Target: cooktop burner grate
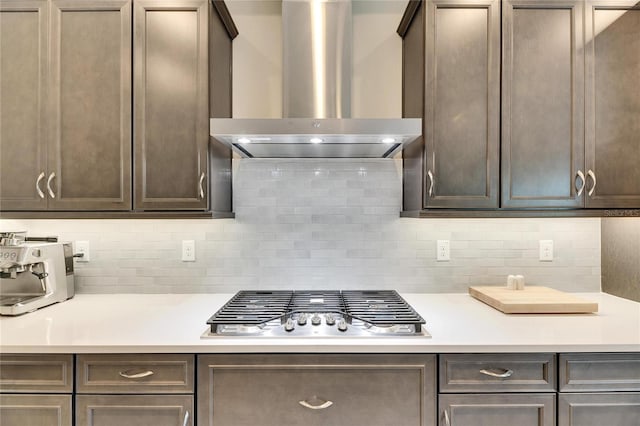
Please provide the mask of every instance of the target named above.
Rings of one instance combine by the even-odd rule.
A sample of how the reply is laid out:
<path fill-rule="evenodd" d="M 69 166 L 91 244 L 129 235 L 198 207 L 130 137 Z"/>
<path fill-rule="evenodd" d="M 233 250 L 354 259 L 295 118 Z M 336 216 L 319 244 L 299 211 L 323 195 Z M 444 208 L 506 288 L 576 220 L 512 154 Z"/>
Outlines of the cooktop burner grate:
<path fill-rule="evenodd" d="M 395 290 L 363 291 L 327 291 L 305 290 L 303 291 L 240 291 L 206 322 L 211 326 L 211 332 L 215 334 L 219 326 L 233 326 L 251 327 L 252 332 L 261 327 L 276 323 L 284 324 L 296 320 L 301 325 L 301 317 L 312 314 L 318 320 L 318 314 L 322 314 L 331 319 L 334 314 L 349 324 L 359 323 L 364 327 L 370 328 L 374 327 L 390 329 L 395 326 L 410 326 L 415 333 L 420 333 L 424 320 Z"/>

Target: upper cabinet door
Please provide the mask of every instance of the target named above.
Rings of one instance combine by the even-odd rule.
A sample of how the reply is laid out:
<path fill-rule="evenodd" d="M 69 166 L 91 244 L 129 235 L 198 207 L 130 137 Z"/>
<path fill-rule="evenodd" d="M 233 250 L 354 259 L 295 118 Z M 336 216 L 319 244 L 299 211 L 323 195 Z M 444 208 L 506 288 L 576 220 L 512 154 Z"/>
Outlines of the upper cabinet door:
<path fill-rule="evenodd" d="M 141 0 L 134 3 L 134 104 L 135 208 L 149 210 L 206 210 L 208 206 L 207 175 L 207 148 L 209 136 L 208 115 L 208 0 Z"/>
<path fill-rule="evenodd" d="M 65 210 L 130 210 L 131 203 L 131 0 L 53 0 L 51 4 L 51 102 L 51 138 L 49 146 L 47 185 L 50 209 Z"/>
<path fill-rule="evenodd" d="M 591 0 L 586 3 L 586 120 L 586 167 L 588 179 L 586 203 L 587 207 L 606 208 L 640 208 L 640 5 L 637 0 Z"/>
<path fill-rule="evenodd" d="M 48 207 L 45 192 L 46 178 L 46 96 L 48 25 L 47 2 L 43 0 L 0 0 L 0 191 L 0 210 L 39 210 Z"/>
<path fill-rule="evenodd" d="M 561 208 L 583 206 L 582 176 L 586 175 L 584 168 L 584 101 L 583 0 L 506 0 L 503 4 L 502 148 L 502 206 L 512 208 L 524 207 Z"/>
<path fill-rule="evenodd" d="M 424 120 L 426 155 L 424 208 L 442 207 L 449 208 L 497 208 L 499 203 L 500 37 L 500 0 L 431 0 L 426 3 L 426 22 L 425 111 Z"/>

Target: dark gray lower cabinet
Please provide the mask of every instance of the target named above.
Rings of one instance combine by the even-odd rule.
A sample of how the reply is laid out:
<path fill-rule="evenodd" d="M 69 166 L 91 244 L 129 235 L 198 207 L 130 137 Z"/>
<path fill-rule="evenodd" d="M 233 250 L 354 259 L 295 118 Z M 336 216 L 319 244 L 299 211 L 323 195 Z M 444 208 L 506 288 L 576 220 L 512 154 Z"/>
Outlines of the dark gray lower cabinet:
<path fill-rule="evenodd" d="M 189 395 L 78 395 L 76 399 L 76 426 L 110 426 L 121 425 L 150 426 L 187 426 L 192 425 L 193 407 L 193 396 Z"/>
<path fill-rule="evenodd" d="M 449 426 L 553 426 L 555 422 L 555 393 L 547 394 L 452 394 L 439 396 L 439 424 Z"/>
<path fill-rule="evenodd" d="M 256 426 L 318 425 L 345 426 L 433 426 L 436 420 L 435 410 L 436 366 L 434 355 L 208 355 L 198 357 L 198 425 L 203 426 Z"/>
<path fill-rule="evenodd" d="M 600 426 L 604 425 L 619 426 L 637 426 L 640 422 L 640 393 L 595 393 L 587 394 L 570 393 L 558 395 L 558 426 Z"/>
<path fill-rule="evenodd" d="M 72 395 L 66 395 L 18 394 L 0 394 L 0 425 L 5 426 L 72 426 Z"/>

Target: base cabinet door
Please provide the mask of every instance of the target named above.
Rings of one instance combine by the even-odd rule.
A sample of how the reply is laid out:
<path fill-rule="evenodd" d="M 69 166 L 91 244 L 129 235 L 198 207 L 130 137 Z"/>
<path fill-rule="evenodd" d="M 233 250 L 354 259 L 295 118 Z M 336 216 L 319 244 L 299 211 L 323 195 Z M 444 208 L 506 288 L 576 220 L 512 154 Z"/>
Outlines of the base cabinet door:
<path fill-rule="evenodd" d="M 143 426 L 191 426 L 193 422 L 193 409 L 194 405 L 193 396 L 189 395 L 77 395 L 76 400 L 76 426 L 124 426 L 128 425 Z"/>
<path fill-rule="evenodd" d="M 320 356 L 310 355 L 280 356 L 276 355 L 268 356 L 249 355 L 219 356 L 212 355 L 199 357 L 198 402 L 198 424 L 202 426 L 291 426 L 295 425 L 368 426 L 423 426 L 435 424 L 435 357 L 430 355 L 400 356 Z"/>
<path fill-rule="evenodd" d="M 637 426 L 640 421 L 640 393 L 595 393 L 591 394 L 560 394 L 558 401 L 558 426 L 600 426 L 604 425 L 621 426 Z"/>
<path fill-rule="evenodd" d="M 72 426 L 72 395 L 67 395 L 17 394 L 2 394 L 0 397 L 0 425 L 5 426 Z"/>
<path fill-rule="evenodd" d="M 452 426 L 553 426 L 555 422 L 555 394 L 487 394 L 483 395 L 471 394 L 439 395 L 439 425 Z"/>

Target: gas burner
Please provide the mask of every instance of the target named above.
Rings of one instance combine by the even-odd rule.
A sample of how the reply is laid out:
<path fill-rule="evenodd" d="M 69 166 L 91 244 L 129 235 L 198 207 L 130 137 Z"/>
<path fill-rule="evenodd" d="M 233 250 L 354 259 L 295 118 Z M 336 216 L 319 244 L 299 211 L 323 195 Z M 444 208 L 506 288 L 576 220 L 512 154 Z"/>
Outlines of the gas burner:
<path fill-rule="evenodd" d="M 395 290 L 361 291 L 323 291 L 307 290 L 305 291 L 240 291 L 206 322 L 210 325 L 210 330 L 202 337 L 226 336 L 319 337 L 359 336 L 364 337 L 389 336 L 431 336 L 421 326 L 426 322 Z"/>

